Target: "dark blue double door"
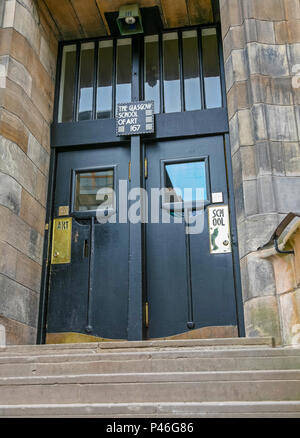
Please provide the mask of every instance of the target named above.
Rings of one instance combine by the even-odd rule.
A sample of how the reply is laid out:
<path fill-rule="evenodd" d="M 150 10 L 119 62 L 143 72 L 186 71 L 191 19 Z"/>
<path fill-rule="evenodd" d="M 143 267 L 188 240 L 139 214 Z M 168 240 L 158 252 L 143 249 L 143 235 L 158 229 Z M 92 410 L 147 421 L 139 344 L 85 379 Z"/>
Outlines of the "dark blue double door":
<path fill-rule="evenodd" d="M 222 194 L 218 205 L 228 205 L 228 193 L 223 136 L 146 143 L 143 149 L 147 164 L 142 160 L 140 168 L 147 207 L 144 211 L 143 237 L 141 245 L 142 259 L 136 263 L 142 263 L 143 280 L 141 289 L 142 305 L 137 311 L 143 315 L 143 338 L 161 338 L 184 334 L 196 337 L 209 337 L 238 336 L 237 294 L 235 285 L 232 253 L 216 254 L 211 253 L 208 219 L 208 209 L 212 204 L 214 194 Z M 56 336 L 68 333 L 92 336 L 96 339 L 127 339 L 132 321 L 128 316 L 131 278 L 129 264 L 135 261 L 130 259 L 130 227 L 126 211 L 139 200 L 128 200 L 128 194 L 131 188 L 130 175 L 130 146 L 112 146 L 59 152 L 57 159 L 53 218 L 70 217 L 72 224 L 70 259 L 68 263 L 51 263 L 48 299 L 47 322 L 47 334 Z M 182 201 L 186 201 L 188 216 L 184 217 L 184 211 L 180 207 Z M 199 226 L 199 232 L 191 233 L 192 226 Z M 153 198 L 163 188 L 158 201 Z M 194 203 L 198 198 L 201 202 L 199 206 Z M 136 218 L 141 211 L 136 208 Z M 187 225 L 188 217 L 192 224 Z"/>

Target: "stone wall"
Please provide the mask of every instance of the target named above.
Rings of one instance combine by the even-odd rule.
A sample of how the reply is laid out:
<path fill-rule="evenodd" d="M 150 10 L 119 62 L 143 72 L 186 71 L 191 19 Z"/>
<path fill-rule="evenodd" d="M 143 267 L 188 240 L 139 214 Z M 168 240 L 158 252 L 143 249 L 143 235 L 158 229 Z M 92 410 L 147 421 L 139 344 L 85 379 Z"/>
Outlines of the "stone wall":
<path fill-rule="evenodd" d="M 54 96 L 54 86 L 57 50 L 57 41 L 55 33 L 55 27 L 46 11 L 38 10 L 34 0 L 0 0 L 0 222 L 0 323 L 6 327 L 7 342 L 12 344 L 28 344 L 36 342 L 36 332 L 41 276 L 42 253 L 45 222 L 45 213 L 50 147 L 50 124 L 52 120 Z"/>
<path fill-rule="evenodd" d="M 220 0 L 229 117 L 239 242 L 246 330 L 247 336 L 260 336 L 271 335 L 281 340 L 280 320 L 273 266 L 269 260 L 260 259 L 256 257 L 257 248 L 267 242 L 280 221 L 288 212 L 300 210 L 300 88 L 292 87 L 296 82 L 293 77 L 300 61 L 300 0 Z"/>

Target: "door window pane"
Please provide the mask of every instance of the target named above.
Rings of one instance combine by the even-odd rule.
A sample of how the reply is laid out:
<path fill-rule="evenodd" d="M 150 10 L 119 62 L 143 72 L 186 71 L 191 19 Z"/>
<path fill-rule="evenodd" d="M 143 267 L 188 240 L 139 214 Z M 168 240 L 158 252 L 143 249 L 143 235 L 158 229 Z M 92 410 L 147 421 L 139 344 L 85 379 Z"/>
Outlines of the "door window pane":
<path fill-rule="evenodd" d="M 145 76 L 145 100 L 154 100 L 155 106 L 155 113 L 160 113 L 160 74 L 159 51 L 159 39 L 158 35 L 145 37 Z"/>
<path fill-rule="evenodd" d="M 58 118 L 58 122 L 71 122 L 73 119 L 73 110 L 75 102 L 74 98 L 75 96 L 75 81 L 76 59 L 76 45 L 68 45 L 63 48 L 62 66 L 61 71 L 60 94 L 59 101 Z"/>
<path fill-rule="evenodd" d="M 216 108 L 222 106 L 222 99 L 221 88 L 220 71 L 218 45 L 216 29 L 212 28 L 213 29 L 204 29 L 202 32 L 202 40 L 203 62 L 204 81 L 205 89 L 206 104 L 206 108 Z"/>
<path fill-rule="evenodd" d="M 165 187 L 169 198 L 171 196 L 170 202 L 181 202 L 202 201 L 207 199 L 206 174 L 206 168 L 205 161 L 199 161 L 197 162 L 190 162 L 171 164 L 165 165 Z M 185 191 L 184 189 L 190 189 Z"/>
<path fill-rule="evenodd" d="M 93 91 L 94 69 L 94 43 L 87 43 L 81 45 L 80 67 L 79 88 L 79 101 L 78 120 L 92 120 L 93 96 Z"/>
<path fill-rule="evenodd" d="M 116 92 L 116 103 L 126 103 L 131 101 L 131 94 L 132 72 L 132 54 L 131 39 L 122 39 L 117 41 L 117 69 Z"/>
<path fill-rule="evenodd" d="M 114 197 L 111 191 L 114 187 L 114 171 L 110 169 L 108 170 L 90 172 L 81 172 L 76 174 L 76 183 L 75 206 L 75 211 L 83 211 L 96 210 L 104 201 L 106 208 L 114 208 Z M 100 189 L 104 189 L 101 193 L 101 199 L 97 199 L 97 193 Z"/>
<path fill-rule="evenodd" d="M 181 111 L 180 75 L 179 56 L 178 39 L 178 35 L 176 31 L 171 33 L 167 33 L 163 35 L 163 53 L 164 75 L 164 97 L 165 111 L 166 113 L 179 112 Z"/>
<path fill-rule="evenodd" d="M 185 88 L 185 109 L 188 111 L 197 110 L 201 109 L 200 77 L 199 72 L 199 61 L 198 42 L 198 38 L 197 31 L 186 31 L 182 33 L 183 55 L 184 86 Z"/>
<path fill-rule="evenodd" d="M 108 118 L 112 117 L 112 97 L 113 75 L 113 40 L 107 41 L 99 41 L 98 73 L 97 96 L 97 118 Z"/>

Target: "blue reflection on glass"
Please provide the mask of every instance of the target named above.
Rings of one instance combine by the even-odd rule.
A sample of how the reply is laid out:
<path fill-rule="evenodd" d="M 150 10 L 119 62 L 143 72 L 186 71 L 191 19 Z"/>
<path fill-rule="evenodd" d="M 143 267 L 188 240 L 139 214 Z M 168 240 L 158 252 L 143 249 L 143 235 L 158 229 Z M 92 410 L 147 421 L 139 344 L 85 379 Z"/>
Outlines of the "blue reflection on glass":
<path fill-rule="evenodd" d="M 206 174 L 206 168 L 204 160 L 199 162 L 194 162 L 170 164 L 165 166 L 166 174 L 166 188 L 175 190 L 175 194 L 177 189 L 181 189 L 182 199 L 178 196 L 178 201 L 182 200 L 187 201 L 199 201 L 207 199 Z M 186 190 L 184 193 L 184 189 L 192 189 L 190 190 Z M 202 193 L 203 197 L 199 198 Z M 180 193 L 177 191 L 178 195 Z"/>

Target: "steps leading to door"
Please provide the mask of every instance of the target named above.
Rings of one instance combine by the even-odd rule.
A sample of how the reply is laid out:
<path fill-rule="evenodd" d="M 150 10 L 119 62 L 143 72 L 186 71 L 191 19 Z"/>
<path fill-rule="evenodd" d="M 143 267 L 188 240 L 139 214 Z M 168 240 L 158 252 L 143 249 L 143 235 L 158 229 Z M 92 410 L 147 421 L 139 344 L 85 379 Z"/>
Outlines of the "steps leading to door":
<path fill-rule="evenodd" d="M 30 346 L 10 346 L 0 349 L 0 416 L 51 417 L 77 416 L 100 417 L 286 417 L 300 416 L 300 348 L 274 348 L 272 338 L 239 338 L 234 339 L 127 342 L 109 342 L 103 343 Z"/>

